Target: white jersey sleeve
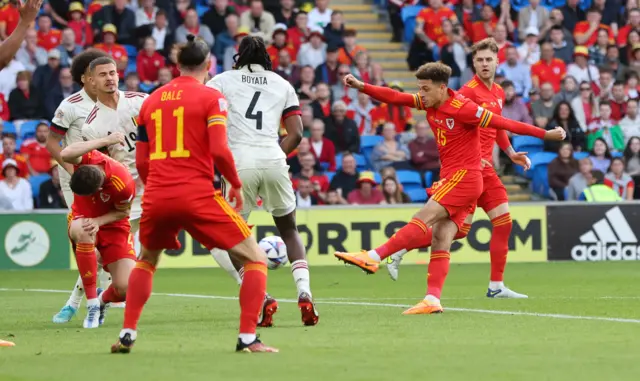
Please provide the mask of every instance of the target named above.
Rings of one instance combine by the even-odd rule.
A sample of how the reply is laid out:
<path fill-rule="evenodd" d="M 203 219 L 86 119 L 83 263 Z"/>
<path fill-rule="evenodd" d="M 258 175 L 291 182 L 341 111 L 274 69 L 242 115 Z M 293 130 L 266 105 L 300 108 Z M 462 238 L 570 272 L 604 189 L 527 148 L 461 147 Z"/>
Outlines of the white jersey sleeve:
<path fill-rule="evenodd" d="M 299 113 L 299 104 L 293 88 L 290 83 L 275 73 L 258 67 L 251 71 L 244 69 L 227 71 L 216 76 L 208 82 L 207 86 L 214 88 L 221 92 L 229 103 L 228 121 L 227 125 L 229 146 L 233 154 L 238 169 L 253 168 L 269 168 L 286 166 L 286 156 L 279 145 L 279 134 L 282 118 L 293 112 Z"/>

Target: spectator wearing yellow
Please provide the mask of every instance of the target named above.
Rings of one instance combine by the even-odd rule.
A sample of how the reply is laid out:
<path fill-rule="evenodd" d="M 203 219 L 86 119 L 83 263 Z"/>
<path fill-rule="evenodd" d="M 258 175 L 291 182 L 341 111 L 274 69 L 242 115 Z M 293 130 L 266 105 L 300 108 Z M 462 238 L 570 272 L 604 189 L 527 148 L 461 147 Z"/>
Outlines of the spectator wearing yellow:
<path fill-rule="evenodd" d="M 374 178 L 374 173 L 369 171 L 363 171 L 360 175 L 356 184 L 357 188 L 349 193 L 347 200 L 349 204 L 356 205 L 373 205 L 382 204 L 385 200 L 383 193 L 377 188 L 377 184 Z"/>

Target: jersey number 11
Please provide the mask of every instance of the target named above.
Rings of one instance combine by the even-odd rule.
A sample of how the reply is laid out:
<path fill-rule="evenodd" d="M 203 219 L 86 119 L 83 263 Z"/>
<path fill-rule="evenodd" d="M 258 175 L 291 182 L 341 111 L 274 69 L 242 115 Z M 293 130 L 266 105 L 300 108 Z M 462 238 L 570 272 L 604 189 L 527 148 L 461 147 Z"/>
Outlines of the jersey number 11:
<path fill-rule="evenodd" d="M 169 157 L 174 158 L 186 158 L 190 157 L 190 151 L 185 149 L 184 144 L 184 107 L 181 106 L 173 110 L 173 115 L 176 119 L 176 149 L 169 152 Z M 155 150 L 150 155 L 150 160 L 167 159 L 167 152 L 163 150 L 162 120 L 163 116 L 162 109 L 157 109 L 150 115 L 155 124 L 155 130 L 156 134 L 155 139 Z"/>

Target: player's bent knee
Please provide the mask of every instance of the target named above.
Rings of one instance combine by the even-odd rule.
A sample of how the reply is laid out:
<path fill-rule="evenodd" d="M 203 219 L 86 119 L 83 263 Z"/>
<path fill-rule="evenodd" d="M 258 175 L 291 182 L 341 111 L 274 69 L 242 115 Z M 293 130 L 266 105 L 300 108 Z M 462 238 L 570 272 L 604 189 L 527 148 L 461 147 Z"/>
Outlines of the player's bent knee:
<path fill-rule="evenodd" d="M 96 234 L 91 234 L 85 231 L 81 225 L 80 221 L 76 220 L 77 221 L 73 221 L 69 229 L 69 234 L 72 239 L 75 243 L 95 243 L 96 238 Z"/>
<path fill-rule="evenodd" d="M 229 253 L 232 258 L 238 260 L 243 263 L 250 262 L 262 262 L 266 264 L 267 262 L 266 254 L 264 252 L 258 245 L 254 238 L 250 236 L 243 241 L 232 248 L 228 250 Z"/>

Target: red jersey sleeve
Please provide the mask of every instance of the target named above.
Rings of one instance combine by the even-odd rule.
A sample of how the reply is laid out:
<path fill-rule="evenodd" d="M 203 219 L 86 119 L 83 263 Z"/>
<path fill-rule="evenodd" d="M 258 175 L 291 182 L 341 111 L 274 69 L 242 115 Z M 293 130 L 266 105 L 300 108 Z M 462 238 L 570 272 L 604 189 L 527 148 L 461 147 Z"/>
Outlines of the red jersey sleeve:
<path fill-rule="evenodd" d="M 517 134 L 526 135 L 537 137 L 542 139 L 545 135 L 545 130 L 525 124 L 517 121 L 511 120 L 495 114 L 479 106 L 475 103 L 469 100 L 465 100 L 459 108 L 456 118 L 461 122 L 474 127 L 479 126 L 484 128 L 488 127 L 507 130 Z M 459 100 L 454 98 L 452 105 Z"/>
<path fill-rule="evenodd" d="M 112 195 L 113 204 L 115 209 L 120 210 L 126 210 L 130 208 L 130 205 L 136 193 L 135 188 L 135 182 L 131 176 L 123 176 L 129 173 L 124 173 L 120 176 L 115 173 L 111 176 L 110 180 L 114 185 L 114 191 Z"/>
<path fill-rule="evenodd" d="M 410 94 L 397 91 L 389 88 L 365 84 L 362 92 L 379 101 L 389 104 L 406 106 L 417 109 L 424 109 L 421 98 L 420 98 L 419 94 Z"/>
<path fill-rule="evenodd" d="M 213 98 L 207 107 L 207 127 L 211 152 L 215 159 L 215 163 L 223 177 L 235 188 L 240 188 L 242 185 L 237 173 L 234 160 L 231 152 L 228 146 L 227 139 L 227 131 L 226 127 L 227 113 L 228 108 L 226 99 L 221 94 L 217 97 Z"/>

